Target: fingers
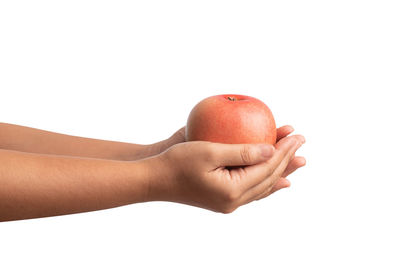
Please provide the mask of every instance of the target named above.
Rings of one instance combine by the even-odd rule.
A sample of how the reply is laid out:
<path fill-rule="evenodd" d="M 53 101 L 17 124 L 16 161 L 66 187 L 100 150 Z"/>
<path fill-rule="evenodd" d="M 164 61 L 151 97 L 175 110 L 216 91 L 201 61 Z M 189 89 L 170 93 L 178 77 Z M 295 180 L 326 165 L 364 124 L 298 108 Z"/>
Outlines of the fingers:
<path fill-rule="evenodd" d="M 273 187 L 271 191 L 271 194 L 281 189 L 290 187 L 291 184 L 289 180 L 285 178 L 281 177 Z"/>
<path fill-rule="evenodd" d="M 293 127 L 289 125 L 284 125 L 286 126 L 283 126 L 277 129 L 277 142 L 283 138 L 287 136 L 294 131 L 294 128 Z"/>
<path fill-rule="evenodd" d="M 287 165 L 297 149 L 301 146 L 304 141 L 304 137 L 300 135 L 293 135 L 295 136 L 286 137 L 282 139 L 277 143 L 274 155 L 265 163 L 247 167 L 245 168 L 246 172 L 246 179 L 243 180 L 243 187 L 246 191 L 258 185 L 268 178 L 273 174 L 276 176 L 281 176 Z"/>
<path fill-rule="evenodd" d="M 265 191 L 254 198 L 253 200 L 260 200 L 269 196 L 277 191 L 281 189 L 290 187 L 291 184 L 290 184 L 289 180 L 285 179 L 286 178 L 281 177 L 273 187 L 272 189 L 268 190 Z M 252 201 L 247 201 L 250 202 Z"/>
<path fill-rule="evenodd" d="M 304 140 L 303 136 L 293 136 L 282 139 L 274 156 L 270 161 L 265 164 L 261 164 L 256 166 L 247 167 L 247 169 L 252 167 L 254 169 L 248 170 L 249 174 L 251 171 L 256 172 L 265 172 L 270 175 L 268 175 L 264 178 L 261 177 L 256 185 L 251 186 L 241 197 L 241 204 L 245 204 L 252 201 L 261 195 L 272 190 L 274 186 L 281 177 L 283 173 L 289 164 L 291 158 L 299 147 L 303 144 Z M 278 185 L 277 189 L 283 188 L 287 182 Z M 275 158 L 274 160 L 275 155 L 277 155 L 281 154 Z"/>
<path fill-rule="evenodd" d="M 267 144 L 230 144 L 212 143 L 211 146 L 213 146 L 210 157 L 214 162 L 215 167 L 236 166 L 241 166 L 254 165 L 263 162 L 267 160 L 273 155 L 275 150 L 274 146 Z"/>
<path fill-rule="evenodd" d="M 186 138 L 185 137 L 185 132 L 186 132 L 185 130 L 186 126 L 185 126 L 181 128 L 172 135 L 169 139 L 172 140 L 173 143 L 185 142 Z"/>
<path fill-rule="evenodd" d="M 286 177 L 292 173 L 297 169 L 304 166 L 306 163 L 306 161 L 304 157 L 296 156 L 290 161 L 287 167 L 282 175 L 282 177 Z"/>
<path fill-rule="evenodd" d="M 268 189 L 255 198 L 254 200 L 259 200 L 266 197 L 283 188 L 291 187 L 290 186 L 290 181 L 285 178 L 299 168 L 304 166 L 306 162 L 304 157 L 295 157 L 294 159 L 290 161 L 282 176 L 272 188 L 273 189 L 269 190 Z"/>

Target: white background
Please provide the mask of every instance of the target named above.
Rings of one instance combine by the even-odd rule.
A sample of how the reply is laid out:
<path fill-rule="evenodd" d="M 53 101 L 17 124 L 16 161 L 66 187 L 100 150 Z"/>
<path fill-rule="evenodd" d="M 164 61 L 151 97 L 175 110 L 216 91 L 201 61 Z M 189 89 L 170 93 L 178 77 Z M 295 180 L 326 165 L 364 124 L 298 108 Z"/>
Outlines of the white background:
<path fill-rule="evenodd" d="M 273 110 L 278 125 L 290 124 L 308 140 L 298 154 L 306 157 L 308 165 L 289 177 L 293 186 L 263 200 L 249 204 L 228 215 L 219 214 L 190 206 L 163 202 L 144 203 L 95 212 L 40 219 L 0 223 L 0 254 L 368 254 L 400 254 L 399 186 L 399 135 L 400 35 L 400 10 L 398 1 L 354 1 L 350 0 L 322 1 L 98 1 L 0 1 L 0 114 L 1 121 L 75 135 L 137 143 L 152 143 L 166 138 L 183 125 L 192 107 L 203 98 L 220 93 L 238 93 L 258 97 Z"/>

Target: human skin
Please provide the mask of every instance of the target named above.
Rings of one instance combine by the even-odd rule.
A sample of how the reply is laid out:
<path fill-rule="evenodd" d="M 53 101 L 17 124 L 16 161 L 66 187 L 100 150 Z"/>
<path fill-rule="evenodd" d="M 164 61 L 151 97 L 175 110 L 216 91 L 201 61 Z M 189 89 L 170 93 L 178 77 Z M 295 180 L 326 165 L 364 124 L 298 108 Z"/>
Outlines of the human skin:
<path fill-rule="evenodd" d="M 155 155 L 160 153 L 169 147 L 177 143 L 184 142 L 184 127 L 180 129 L 167 139 L 153 144 L 145 145 L 103 140 L 67 135 L 28 127 L 5 123 L 0 123 L 0 149 L 14 150 L 34 153 L 64 155 L 104 159 L 121 160 L 135 160 Z"/>
<path fill-rule="evenodd" d="M 150 200 L 172 201 L 196 206 L 223 213 L 230 213 L 239 207 L 252 201 L 261 199 L 282 188 L 288 187 L 290 184 L 285 178 L 291 171 L 288 166 L 296 151 L 306 141 L 302 135 L 294 135 L 282 139 L 274 146 L 267 144 L 227 144 L 204 142 L 189 142 L 175 145 L 159 156 L 163 170 L 157 173 L 157 178 L 151 179 L 152 183 L 149 190 Z"/>
<path fill-rule="evenodd" d="M 175 144 L 185 142 L 185 127 L 181 128 L 168 138 L 164 140 L 151 144 L 137 144 L 88 138 L 69 135 L 52 132 L 34 128 L 5 123 L 0 123 L 0 149 L 13 150 L 25 152 L 71 156 L 105 159 L 120 160 L 136 160 L 156 155 L 164 151 Z M 295 131 L 290 125 L 286 125 L 277 129 L 277 141 Z M 304 157 L 294 157 L 292 164 L 300 167 L 306 163 Z"/>
<path fill-rule="evenodd" d="M 284 178 L 305 163 L 303 158 L 294 156 L 295 151 L 305 141 L 302 136 L 285 137 L 293 130 L 287 126 L 278 130 L 279 140 L 275 147 L 268 145 L 229 145 L 205 142 L 177 142 L 179 136 L 173 136 L 164 143 L 157 143 L 152 156 L 132 161 L 115 160 L 121 156 L 114 151 L 122 151 L 117 144 L 112 144 L 119 149 L 103 151 L 91 148 L 91 145 L 111 142 L 89 139 L 83 143 L 91 153 L 80 149 L 81 155 L 75 152 L 73 146 L 62 147 L 56 143 L 61 142 L 54 137 L 61 134 L 52 134 L 54 139 L 47 139 L 47 133 L 38 133 L 43 141 L 51 140 L 55 145 L 37 142 L 39 138 L 29 139 L 32 135 L 21 132 L 25 142 L 13 143 L 0 136 L 0 221 L 24 219 L 59 215 L 97 210 L 141 202 L 154 201 L 168 201 L 184 203 L 220 212 L 227 213 L 246 203 L 265 197 L 282 188 L 288 187 L 290 183 Z M 76 144 L 81 138 L 66 136 L 64 141 L 67 145 Z M 67 155 L 53 155 L 45 154 L 50 148 Z M 131 153 L 143 156 L 151 150 L 146 149 L 146 153 Z M 165 146 L 167 150 L 157 155 Z M 229 171 L 227 166 L 237 166 Z M 120 146 L 125 149 L 125 143 Z M 0 131 L 4 131 L 1 126 Z"/>

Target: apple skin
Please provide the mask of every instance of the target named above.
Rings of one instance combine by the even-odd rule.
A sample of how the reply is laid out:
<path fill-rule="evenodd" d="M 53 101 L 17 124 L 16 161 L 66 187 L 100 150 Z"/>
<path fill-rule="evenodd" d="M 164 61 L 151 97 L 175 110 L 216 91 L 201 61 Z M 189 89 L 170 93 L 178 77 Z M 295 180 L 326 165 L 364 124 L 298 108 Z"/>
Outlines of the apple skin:
<path fill-rule="evenodd" d="M 250 96 L 230 94 L 226 94 L 207 97 L 195 106 L 190 113 L 187 121 L 186 130 L 186 141 L 206 141 L 231 144 L 258 143 L 266 143 L 274 145 L 277 137 L 275 120 L 269 108 L 260 100 Z"/>

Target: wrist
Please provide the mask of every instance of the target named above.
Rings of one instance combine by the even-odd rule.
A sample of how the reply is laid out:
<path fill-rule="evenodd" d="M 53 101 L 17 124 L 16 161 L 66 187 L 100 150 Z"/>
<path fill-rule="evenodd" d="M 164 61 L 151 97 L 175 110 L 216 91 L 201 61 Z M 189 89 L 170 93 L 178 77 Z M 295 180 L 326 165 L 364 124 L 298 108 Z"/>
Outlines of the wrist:
<path fill-rule="evenodd" d="M 116 160 L 127 161 L 133 161 L 142 159 L 147 157 L 153 155 L 152 152 L 153 149 L 151 145 L 132 144 L 126 143 L 127 144 L 123 144 L 123 146 L 119 146 L 119 150 L 116 153 L 115 158 Z"/>
<path fill-rule="evenodd" d="M 158 155 L 153 157 L 147 158 L 139 161 L 143 169 L 146 173 L 147 181 L 147 187 L 145 196 L 147 201 L 171 201 L 170 197 L 174 186 L 173 183 L 174 178 L 170 170 L 170 167 L 163 153 Z"/>
<path fill-rule="evenodd" d="M 170 147 L 168 139 L 161 141 L 151 144 L 147 145 L 147 152 L 149 156 L 157 155 L 162 153 L 163 152 L 169 147 Z"/>

